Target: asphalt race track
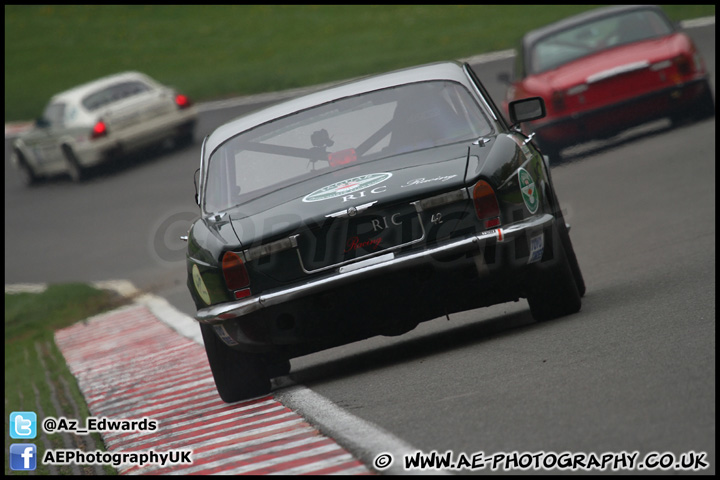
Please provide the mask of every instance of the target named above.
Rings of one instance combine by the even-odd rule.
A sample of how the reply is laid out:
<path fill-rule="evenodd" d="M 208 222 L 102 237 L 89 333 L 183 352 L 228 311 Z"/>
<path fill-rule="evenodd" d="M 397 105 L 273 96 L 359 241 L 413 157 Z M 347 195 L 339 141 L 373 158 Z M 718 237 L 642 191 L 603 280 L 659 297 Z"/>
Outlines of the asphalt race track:
<path fill-rule="evenodd" d="M 541 325 L 534 322 L 524 301 L 454 315 L 423 324 L 405 336 L 376 338 L 292 360 L 291 378 L 353 415 L 374 424 L 421 451 L 460 454 L 509 452 L 638 453 L 641 459 L 650 453 L 705 453 L 706 473 L 715 473 L 715 119 L 673 129 L 663 120 L 613 140 L 572 149 L 567 163 L 553 167 L 552 174 L 588 288 L 580 313 Z M 263 98 L 225 105 L 205 105 L 195 143 L 190 148 L 143 158 L 100 172 L 81 185 L 62 177 L 25 189 L 8 162 L 8 141 L 5 150 L 5 284 L 126 279 L 137 287 L 163 297 L 182 313 L 195 313 L 185 286 L 184 245 L 179 239 L 198 212 L 194 203 L 193 174 L 198 164 L 201 138 L 222 122 L 272 100 Z M 715 86 L 715 23 L 689 30 L 701 47 Z M 479 64 L 477 70 L 497 102 L 505 90 L 495 79 L 498 72 L 510 70 L 511 58 Z"/>

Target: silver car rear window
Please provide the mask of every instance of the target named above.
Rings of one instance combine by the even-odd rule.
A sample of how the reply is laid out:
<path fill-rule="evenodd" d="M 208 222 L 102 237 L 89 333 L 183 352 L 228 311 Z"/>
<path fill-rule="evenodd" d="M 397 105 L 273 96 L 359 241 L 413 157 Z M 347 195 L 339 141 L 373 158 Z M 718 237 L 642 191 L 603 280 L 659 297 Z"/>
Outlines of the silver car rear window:
<path fill-rule="evenodd" d="M 138 80 L 133 80 L 116 84 L 93 93 L 85 97 L 82 101 L 83 107 L 89 111 L 93 111 L 112 103 L 147 91 L 152 90 L 150 86 L 143 82 Z"/>

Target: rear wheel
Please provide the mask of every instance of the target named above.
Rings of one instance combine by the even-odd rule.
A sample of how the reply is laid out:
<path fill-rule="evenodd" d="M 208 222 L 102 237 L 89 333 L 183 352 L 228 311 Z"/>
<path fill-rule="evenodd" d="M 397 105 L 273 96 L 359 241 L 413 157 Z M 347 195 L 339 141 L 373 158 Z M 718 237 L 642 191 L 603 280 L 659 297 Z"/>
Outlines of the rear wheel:
<path fill-rule="evenodd" d="M 216 335 L 212 326 L 201 324 L 201 329 L 207 355 L 218 393 L 223 401 L 230 403 L 267 394 L 271 389 L 270 380 L 265 363 L 261 356 L 237 351 L 228 346 Z"/>
<path fill-rule="evenodd" d="M 80 164 L 71 147 L 65 145 L 62 150 L 66 160 L 67 169 L 68 173 L 73 181 L 77 183 L 83 181 L 85 177 L 85 170 Z"/>
<path fill-rule="evenodd" d="M 680 127 L 692 122 L 696 122 L 715 117 L 715 103 L 709 83 L 705 82 L 703 87 L 703 91 L 699 99 L 687 108 L 684 108 L 673 114 L 670 118 L 674 127 Z"/>
<path fill-rule="evenodd" d="M 174 141 L 175 148 L 182 149 L 189 146 L 193 144 L 194 138 L 195 122 L 191 122 L 184 125 L 179 129 Z"/>
<path fill-rule="evenodd" d="M 563 217 L 562 216 L 558 217 L 560 221 L 558 227 L 558 234 L 563 246 L 567 259 L 568 263 L 573 275 L 579 295 L 581 297 L 585 296 L 586 288 L 583 276 L 570 238 L 568 229 Z"/>
<path fill-rule="evenodd" d="M 23 183 L 27 186 L 31 186 L 37 183 L 38 177 L 34 171 L 20 151 L 17 151 L 16 154 L 18 159 L 18 163 L 20 174 L 22 178 Z"/>
<path fill-rule="evenodd" d="M 703 93 L 700 100 L 697 102 L 696 106 L 693 110 L 694 112 L 695 120 L 700 121 L 709 118 L 715 117 L 715 103 L 709 83 L 705 82 Z"/>
<path fill-rule="evenodd" d="M 267 359 L 266 362 L 268 377 L 273 378 L 288 375 L 291 369 L 291 365 L 289 359 Z"/>
<path fill-rule="evenodd" d="M 549 200 L 552 213 L 555 216 L 558 229 L 558 235 L 564 248 L 568 263 L 573 274 L 578 292 L 581 298 L 586 294 L 586 286 L 569 233 L 569 229 L 566 223 L 555 192 L 553 188 L 547 188 L 546 193 Z M 551 173 L 548 167 L 547 172 L 550 183 L 552 185 Z"/>
<path fill-rule="evenodd" d="M 545 321 L 578 312 L 581 307 L 581 297 L 568 257 L 565 246 L 558 234 L 559 227 L 555 226 L 551 231 L 555 234 L 551 241 L 553 252 L 553 260 L 546 263 L 536 264 L 533 276 L 531 276 L 527 299 L 533 316 L 538 321 Z"/>

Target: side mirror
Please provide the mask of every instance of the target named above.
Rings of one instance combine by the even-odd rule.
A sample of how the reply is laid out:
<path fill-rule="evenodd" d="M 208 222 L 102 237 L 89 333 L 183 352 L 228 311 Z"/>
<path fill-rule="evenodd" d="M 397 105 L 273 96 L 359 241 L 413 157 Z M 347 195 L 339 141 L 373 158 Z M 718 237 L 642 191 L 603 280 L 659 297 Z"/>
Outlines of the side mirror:
<path fill-rule="evenodd" d="M 546 110 L 544 100 L 540 97 L 533 97 L 514 101 L 509 103 L 508 107 L 510 119 L 513 126 L 517 125 L 517 124 L 542 118 L 546 116 Z"/>
<path fill-rule="evenodd" d="M 39 128 L 46 128 L 50 126 L 50 122 L 45 118 L 43 117 L 38 117 L 35 121 L 35 126 Z"/>

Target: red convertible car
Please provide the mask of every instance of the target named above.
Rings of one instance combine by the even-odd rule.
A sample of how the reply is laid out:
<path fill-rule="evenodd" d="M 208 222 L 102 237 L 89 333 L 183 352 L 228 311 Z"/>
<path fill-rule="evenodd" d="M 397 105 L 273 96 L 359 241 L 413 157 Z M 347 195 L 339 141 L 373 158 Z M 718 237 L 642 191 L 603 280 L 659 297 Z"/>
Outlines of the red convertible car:
<path fill-rule="evenodd" d="M 551 161 L 559 159 L 562 149 L 574 144 L 611 137 L 629 128 L 667 116 L 675 123 L 712 117 L 716 111 L 705 64 L 693 41 L 673 24 L 658 6 L 638 5 L 599 8 L 563 20 L 525 34 L 517 57 L 513 81 L 506 75 L 509 85 L 505 103 L 528 97 L 543 97 L 547 108 L 546 117 L 524 126 L 536 134 L 535 140 Z"/>

